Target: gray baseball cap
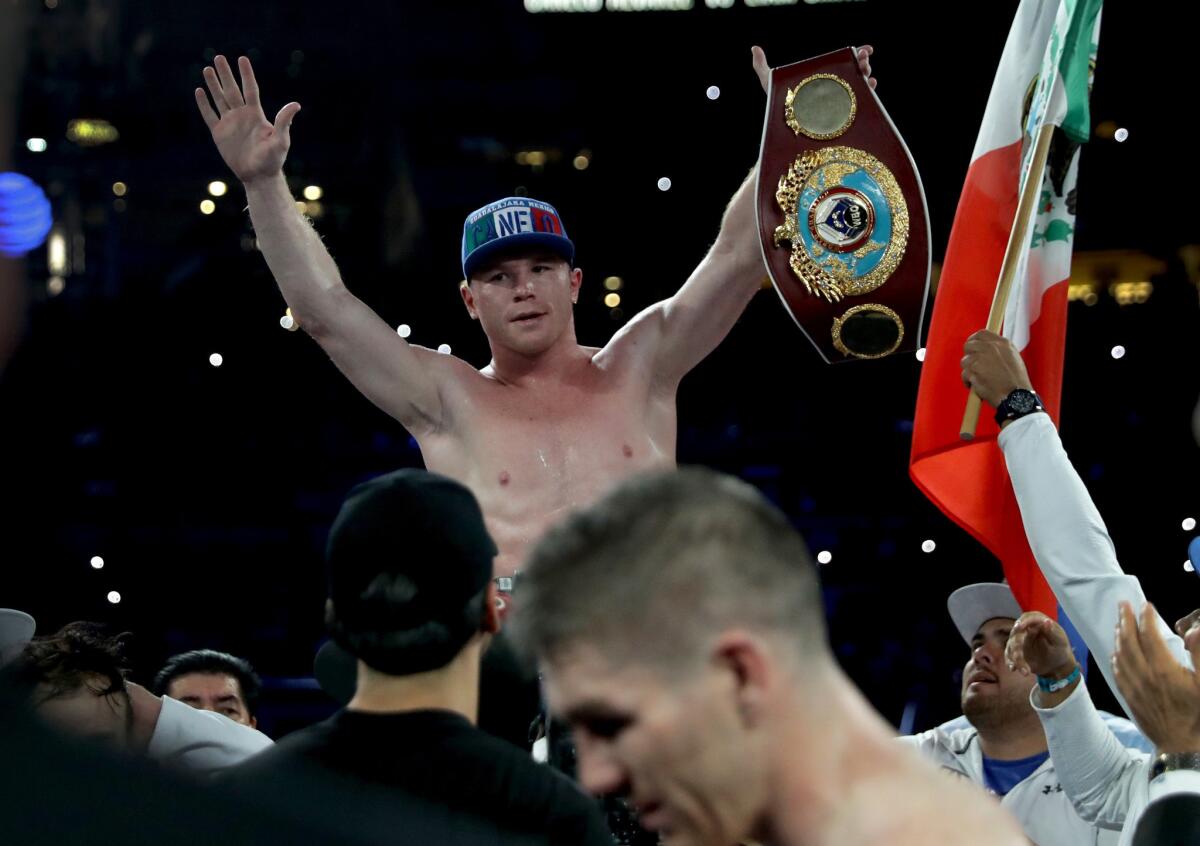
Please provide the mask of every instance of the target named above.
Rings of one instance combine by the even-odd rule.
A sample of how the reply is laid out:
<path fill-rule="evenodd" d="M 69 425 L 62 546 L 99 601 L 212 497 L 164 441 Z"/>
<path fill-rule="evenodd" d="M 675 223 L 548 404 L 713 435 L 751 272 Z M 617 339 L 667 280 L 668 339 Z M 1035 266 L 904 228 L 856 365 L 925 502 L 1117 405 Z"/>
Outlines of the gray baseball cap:
<path fill-rule="evenodd" d="M 988 620 L 998 618 L 1019 619 L 1023 612 L 1009 586 L 1002 583 L 977 583 L 962 587 L 954 591 L 948 599 L 947 605 L 950 616 L 963 639 L 969 645 L 981 625 Z"/>
<path fill-rule="evenodd" d="M 0 664 L 6 663 L 30 641 L 34 635 L 36 628 L 36 622 L 32 616 L 19 610 L 4 608 L 0 608 Z"/>

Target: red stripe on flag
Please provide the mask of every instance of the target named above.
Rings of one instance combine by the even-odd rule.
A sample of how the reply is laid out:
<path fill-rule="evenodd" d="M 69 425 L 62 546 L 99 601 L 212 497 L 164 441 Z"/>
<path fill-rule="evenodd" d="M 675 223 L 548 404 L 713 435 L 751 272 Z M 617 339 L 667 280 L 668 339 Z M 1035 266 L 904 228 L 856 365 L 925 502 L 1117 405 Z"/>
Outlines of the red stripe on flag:
<path fill-rule="evenodd" d="M 961 352 L 968 336 L 986 325 L 1017 204 L 1021 146 L 1015 144 L 985 153 L 969 167 L 954 223 L 935 302 L 917 399 L 910 467 L 912 481 L 936 506 L 1001 560 L 1006 576 L 1021 607 L 1056 616 L 1057 603 L 1032 557 L 1001 453 L 995 441 L 999 430 L 989 414 L 982 416 L 975 440 L 964 443 L 958 435 L 967 393 L 961 379 Z M 1049 288 L 1023 354 L 1032 381 L 1057 424 L 1061 391 L 1067 293 L 1066 279 Z"/>

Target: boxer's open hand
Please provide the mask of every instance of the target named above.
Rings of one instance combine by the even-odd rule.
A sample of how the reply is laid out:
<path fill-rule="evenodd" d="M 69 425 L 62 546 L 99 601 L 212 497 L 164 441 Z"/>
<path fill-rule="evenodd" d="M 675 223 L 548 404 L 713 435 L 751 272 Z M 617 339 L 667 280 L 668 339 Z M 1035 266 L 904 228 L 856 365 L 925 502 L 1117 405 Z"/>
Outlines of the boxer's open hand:
<path fill-rule="evenodd" d="M 290 145 L 290 124 L 301 106 L 294 102 L 286 104 L 278 113 L 273 124 L 267 121 L 259 99 L 259 91 L 249 59 L 244 57 L 239 59 L 240 87 L 226 58 L 218 54 L 213 66 L 205 67 L 202 73 L 213 103 L 201 88 L 195 89 L 195 98 L 200 112 L 223 159 L 240 181 L 247 184 L 257 179 L 280 173 Z"/>

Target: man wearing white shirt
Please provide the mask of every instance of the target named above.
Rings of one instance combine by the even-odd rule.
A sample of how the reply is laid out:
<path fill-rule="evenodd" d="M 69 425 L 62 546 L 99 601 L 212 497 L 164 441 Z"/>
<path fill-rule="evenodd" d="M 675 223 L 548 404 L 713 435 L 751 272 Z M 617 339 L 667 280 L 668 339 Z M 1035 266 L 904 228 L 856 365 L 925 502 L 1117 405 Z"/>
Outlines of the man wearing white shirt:
<path fill-rule="evenodd" d="M 1022 670 L 1038 676 L 1031 700 L 1045 728 L 1050 748 L 1065 789 L 1081 816 L 1103 827 L 1122 831 L 1120 843 L 1141 846 L 1193 843 L 1200 832 L 1200 701 L 1200 683 L 1194 671 L 1179 666 L 1158 637 L 1153 606 L 1146 606 L 1140 625 L 1127 604 L 1122 610 L 1115 667 L 1121 689 L 1156 746 L 1157 756 L 1121 747 L 1098 716 L 1079 673 L 1062 627 L 1039 612 L 1028 612 L 1018 621 L 1008 648 L 1008 658 Z M 1200 657 L 1200 625 L 1185 630 L 1194 656 Z M 1189 834 L 1180 826 L 1191 824 Z"/>
<path fill-rule="evenodd" d="M 1020 355 L 1007 339 L 983 330 L 967 340 L 962 361 L 964 382 L 996 409 L 1002 431 L 999 438 L 1032 551 L 1059 604 L 1071 618 L 1127 712 L 1139 716 L 1118 685 L 1114 670 L 1114 633 L 1120 623 L 1120 607 L 1145 608 L 1147 602 L 1137 579 L 1122 572 L 1105 525 L 1066 455 L 1052 421 L 1042 410 Z M 1067 639 L 1055 622 L 1033 611 L 1022 617 L 1014 628 L 1006 658 L 1012 666 L 1043 675 L 1031 698 L 1044 725 L 1052 759 L 1080 816 L 1106 827 L 1122 830 L 1121 844 L 1161 843 L 1138 825 L 1150 794 L 1151 756 L 1122 748 L 1100 719 L 1074 666 L 1068 672 L 1062 651 Z M 1190 672 L 1194 671 L 1194 655 L 1151 607 L 1143 615 L 1139 636 L 1154 639 L 1162 649 L 1157 653 Z M 1156 775 L 1154 788 L 1200 803 L 1200 793 L 1192 783 L 1197 774 L 1185 761 L 1174 761 L 1176 769 Z"/>
<path fill-rule="evenodd" d="M 1049 755 L 1046 734 L 1029 700 L 1033 679 L 1007 666 L 1003 656 L 1010 632 L 1022 612 L 1008 585 L 982 582 L 957 589 L 946 603 L 953 622 L 972 653 L 963 671 L 961 699 L 964 716 L 917 735 L 899 738 L 943 769 L 974 782 L 998 797 L 1001 805 L 1020 821 L 1027 837 L 1039 846 L 1072 846 L 1117 844 L 1117 833 L 1099 827 L 1077 814 Z M 1139 732 L 1125 719 L 1104 715 L 1124 737 L 1144 741 Z"/>
<path fill-rule="evenodd" d="M 215 713 L 196 710 L 167 696 L 159 697 L 126 680 L 120 637 L 109 637 L 96 624 L 72 623 L 51 636 L 31 639 L 12 662 L 12 679 L 29 691 L 29 703 L 40 718 L 65 732 L 138 754 L 177 768 L 207 774 L 229 767 L 272 745 L 272 741 L 263 734 Z"/>

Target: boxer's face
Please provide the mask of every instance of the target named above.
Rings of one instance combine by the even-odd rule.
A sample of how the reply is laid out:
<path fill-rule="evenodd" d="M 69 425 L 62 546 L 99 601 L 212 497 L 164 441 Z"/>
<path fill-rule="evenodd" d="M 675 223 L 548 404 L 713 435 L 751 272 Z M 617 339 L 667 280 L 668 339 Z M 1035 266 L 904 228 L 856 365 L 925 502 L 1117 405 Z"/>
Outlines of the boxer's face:
<path fill-rule="evenodd" d="M 574 303 L 582 280 L 582 271 L 570 267 L 564 259 L 550 252 L 536 252 L 503 255 L 481 268 L 461 290 L 464 302 L 471 316 L 479 321 L 490 342 L 523 355 L 535 356 L 550 348 L 572 324 Z"/>
<path fill-rule="evenodd" d="M 1015 620 L 1008 618 L 994 618 L 982 623 L 972 641 L 972 654 L 963 671 L 961 698 L 963 712 L 977 728 L 980 721 L 987 721 L 989 725 L 1030 711 L 1029 693 L 1037 678 L 1008 669 L 1004 656 L 1004 649 Z"/>
<path fill-rule="evenodd" d="M 761 746 L 739 718 L 734 675 L 722 666 L 709 665 L 685 676 L 666 678 L 649 666 L 615 666 L 592 646 L 573 646 L 545 668 L 545 690 L 551 710 L 570 724 L 576 744 L 579 780 L 592 793 L 624 795 L 638 811 L 643 828 L 659 832 L 663 843 L 726 846 L 752 834 L 766 807 L 766 765 L 756 752 Z"/>

